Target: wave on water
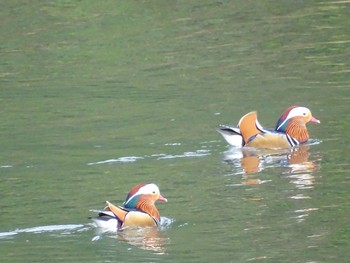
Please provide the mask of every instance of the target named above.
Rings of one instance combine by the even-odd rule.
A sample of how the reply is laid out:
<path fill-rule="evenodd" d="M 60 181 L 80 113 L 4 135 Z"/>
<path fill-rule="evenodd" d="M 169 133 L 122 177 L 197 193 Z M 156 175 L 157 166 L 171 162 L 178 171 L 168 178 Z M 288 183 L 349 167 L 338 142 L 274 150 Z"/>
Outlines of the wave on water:
<path fill-rule="evenodd" d="M 175 155 L 164 155 L 157 158 L 157 160 L 166 159 L 180 158 L 191 157 L 200 157 L 210 155 L 210 151 L 208 150 L 198 150 L 194 152 L 184 152 L 183 154 Z"/>
<path fill-rule="evenodd" d="M 113 159 L 109 159 L 100 161 L 92 162 L 91 162 L 86 165 L 112 164 L 115 163 L 129 163 L 134 162 L 139 160 L 143 160 L 149 158 L 154 158 L 157 160 L 173 159 L 177 158 L 200 157 L 207 156 L 211 154 L 210 150 L 206 149 L 197 149 L 199 150 L 184 152 L 180 154 L 171 154 L 161 153 L 142 156 L 129 156 L 121 157 Z M 179 146 L 182 144 L 180 143 L 168 143 L 164 145 L 167 146 Z M 207 148 L 207 146 L 203 146 L 202 148 Z"/>
<path fill-rule="evenodd" d="M 1 165 L 0 168 L 12 168 L 14 166 L 10 165 Z"/>
<path fill-rule="evenodd" d="M 28 228 L 21 229 L 17 229 L 12 231 L 4 232 L 0 232 L 0 239 L 6 238 L 10 238 L 22 233 L 30 233 L 37 234 L 51 232 L 59 232 L 62 234 L 71 234 L 75 232 L 79 232 L 84 231 L 87 229 L 86 225 L 80 224 L 69 224 L 67 225 L 58 225 L 40 226 Z"/>
<path fill-rule="evenodd" d="M 309 140 L 306 145 L 317 145 L 322 143 L 322 140 L 316 139 L 309 139 Z"/>
<path fill-rule="evenodd" d="M 115 159 L 110 159 L 102 161 L 88 163 L 88 165 L 106 164 L 111 163 L 125 163 L 134 162 L 141 159 L 145 159 L 143 157 L 131 156 L 125 156 L 127 157 L 122 157 Z"/>

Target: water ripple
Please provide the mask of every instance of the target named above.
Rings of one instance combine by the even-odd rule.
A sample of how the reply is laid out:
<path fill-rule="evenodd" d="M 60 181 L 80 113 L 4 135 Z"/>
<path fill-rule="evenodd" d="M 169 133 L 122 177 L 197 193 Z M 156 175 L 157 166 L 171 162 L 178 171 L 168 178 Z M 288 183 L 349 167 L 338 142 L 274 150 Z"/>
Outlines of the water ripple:
<path fill-rule="evenodd" d="M 10 165 L 1 165 L 0 168 L 12 168 L 14 166 Z"/>
<path fill-rule="evenodd" d="M 318 163 L 321 158 L 315 155 L 310 158 L 310 154 L 309 150 L 311 145 L 319 144 L 320 140 L 313 140 L 308 144 L 289 149 L 271 149 L 241 148 L 235 148 L 231 147 L 228 151 L 224 152 L 224 156 L 223 160 L 227 163 L 233 166 L 236 175 L 245 174 L 258 173 L 269 168 L 278 168 L 276 167 L 283 168 L 282 175 L 288 176 L 292 179 L 301 179 L 297 182 L 299 183 L 303 182 L 303 185 L 309 185 L 312 180 L 309 175 L 318 169 Z"/>
<path fill-rule="evenodd" d="M 12 237 L 21 233 L 32 233 L 37 234 L 49 232 L 53 232 L 60 231 L 64 234 L 70 234 L 74 232 L 77 232 L 82 231 L 87 229 L 85 225 L 79 224 L 69 224 L 67 225 L 56 225 L 40 226 L 28 228 L 21 229 L 17 229 L 12 231 L 4 232 L 0 232 L 0 239 L 3 238 L 7 238 Z"/>
<path fill-rule="evenodd" d="M 210 155 L 210 154 L 209 150 L 198 150 L 194 152 L 184 152 L 183 154 L 175 155 L 168 155 L 162 156 L 157 158 L 157 160 L 166 159 L 180 158 L 189 157 L 198 157 Z"/>
<path fill-rule="evenodd" d="M 88 165 L 106 164 L 113 163 L 125 163 L 134 162 L 141 159 L 145 159 L 143 157 L 131 156 L 125 156 L 127 157 L 122 157 L 115 159 L 111 159 L 95 162 L 88 163 Z"/>
<path fill-rule="evenodd" d="M 211 154 L 210 150 L 204 149 L 199 149 L 194 151 L 184 152 L 180 154 L 175 154 L 157 153 L 149 155 L 141 156 L 128 156 L 110 159 L 99 161 L 87 163 L 87 165 L 112 164 L 115 163 L 128 163 L 135 162 L 139 160 L 143 160 L 147 158 L 155 158 L 156 160 L 173 159 L 178 158 L 199 157 L 207 156 Z M 168 146 L 178 146 L 182 144 L 180 143 L 171 143 L 167 144 L 164 145 Z M 206 146 L 201 147 L 206 149 Z"/>

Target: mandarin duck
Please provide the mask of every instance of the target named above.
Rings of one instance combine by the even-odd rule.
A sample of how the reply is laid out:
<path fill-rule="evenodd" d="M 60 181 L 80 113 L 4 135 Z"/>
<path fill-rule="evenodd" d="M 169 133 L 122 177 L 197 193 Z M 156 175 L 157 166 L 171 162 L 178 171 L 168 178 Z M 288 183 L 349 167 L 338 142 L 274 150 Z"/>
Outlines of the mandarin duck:
<path fill-rule="evenodd" d="M 107 206 L 102 210 L 90 210 L 99 213 L 98 217 L 92 218 L 98 227 L 107 229 L 117 230 L 129 227 L 154 227 L 159 225 L 160 221 L 160 216 L 159 212 L 155 206 L 155 201 L 159 200 L 167 203 L 167 199 L 162 196 L 157 185 L 151 183 L 149 184 L 140 184 L 131 189 L 127 196 L 123 206 L 116 206 L 107 201 Z"/>
<path fill-rule="evenodd" d="M 320 123 L 319 120 L 312 116 L 311 112 L 307 107 L 292 106 L 287 108 L 277 122 L 275 129 L 266 129 L 261 126 L 257 119 L 257 111 L 250 112 L 243 116 L 240 120 L 237 127 L 222 125 L 217 130 L 230 145 L 238 147 L 273 148 L 288 148 L 308 142 L 309 136 L 308 131 L 306 127 L 306 123 L 311 122 Z"/>

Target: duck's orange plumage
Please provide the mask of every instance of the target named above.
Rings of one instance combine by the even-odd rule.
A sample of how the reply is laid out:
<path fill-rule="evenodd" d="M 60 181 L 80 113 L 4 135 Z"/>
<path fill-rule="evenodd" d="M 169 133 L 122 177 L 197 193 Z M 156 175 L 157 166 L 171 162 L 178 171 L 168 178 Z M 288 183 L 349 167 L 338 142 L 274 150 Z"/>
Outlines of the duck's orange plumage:
<path fill-rule="evenodd" d="M 218 131 L 226 140 L 230 144 L 234 146 L 247 146 L 259 148 L 286 148 L 307 142 L 309 138 L 308 130 L 305 123 L 312 122 L 320 123 L 320 121 L 313 117 L 310 110 L 304 107 L 296 106 L 292 106 L 287 108 L 278 121 L 274 130 L 263 128 L 258 121 L 256 112 L 250 112 L 243 116 L 240 120 L 237 128 L 229 126 L 221 126 Z"/>
<path fill-rule="evenodd" d="M 159 188 L 154 184 L 140 184 L 131 189 L 122 207 L 120 206 L 116 206 L 111 203 L 107 201 L 107 205 L 104 210 L 98 211 L 100 215 L 96 218 L 94 220 L 98 226 L 103 226 L 106 221 L 114 221 L 117 229 L 134 226 L 141 227 L 153 227 L 158 225 L 160 221 L 160 216 L 159 212 L 155 206 L 155 202 L 156 200 L 167 202 L 167 199 L 163 197 L 160 193 Z"/>

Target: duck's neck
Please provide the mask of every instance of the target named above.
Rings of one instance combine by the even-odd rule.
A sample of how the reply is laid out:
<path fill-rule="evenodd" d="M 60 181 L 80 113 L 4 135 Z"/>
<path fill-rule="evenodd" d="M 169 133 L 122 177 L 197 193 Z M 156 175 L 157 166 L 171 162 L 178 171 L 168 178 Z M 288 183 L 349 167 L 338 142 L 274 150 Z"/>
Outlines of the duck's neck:
<path fill-rule="evenodd" d="M 304 143 L 308 141 L 309 137 L 308 130 L 307 130 L 305 122 L 303 120 L 296 118 L 294 118 L 290 120 L 286 128 L 285 132 L 300 143 Z"/>
<path fill-rule="evenodd" d="M 154 201 L 147 198 L 140 198 L 136 206 L 137 209 L 142 211 L 148 214 L 159 221 L 160 220 L 160 216 L 159 212 L 155 206 L 154 203 Z"/>

